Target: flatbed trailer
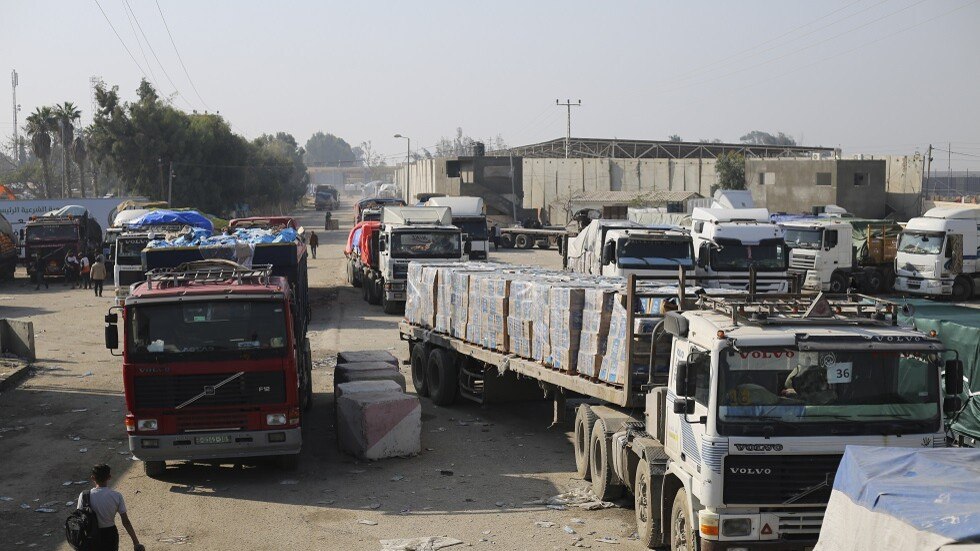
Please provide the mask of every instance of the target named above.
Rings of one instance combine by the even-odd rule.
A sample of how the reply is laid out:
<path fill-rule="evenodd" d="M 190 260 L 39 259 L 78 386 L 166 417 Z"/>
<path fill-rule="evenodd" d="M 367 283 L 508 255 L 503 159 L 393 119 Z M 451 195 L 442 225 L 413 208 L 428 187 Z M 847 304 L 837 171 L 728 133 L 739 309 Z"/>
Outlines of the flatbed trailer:
<path fill-rule="evenodd" d="M 518 227 L 508 227 L 500 228 L 501 238 L 501 246 L 505 248 L 532 249 L 535 246 L 542 249 L 548 249 L 554 246 L 561 247 L 562 240 L 569 236 L 569 231 L 565 228 L 556 226 L 538 229 Z"/>

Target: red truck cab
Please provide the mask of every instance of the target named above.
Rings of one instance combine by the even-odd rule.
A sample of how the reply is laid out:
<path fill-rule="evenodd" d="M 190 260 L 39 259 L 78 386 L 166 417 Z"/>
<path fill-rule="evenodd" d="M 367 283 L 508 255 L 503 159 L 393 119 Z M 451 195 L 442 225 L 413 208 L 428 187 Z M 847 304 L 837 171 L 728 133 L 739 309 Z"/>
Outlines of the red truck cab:
<path fill-rule="evenodd" d="M 294 324 L 292 289 L 285 278 L 271 275 L 271 266 L 247 268 L 225 261 L 204 261 L 169 269 L 151 270 L 146 281 L 137 284 L 121 309 L 123 332 L 122 352 L 129 446 L 134 456 L 143 461 L 148 476 L 162 475 L 167 460 L 203 460 L 277 455 L 283 467 L 294 466 L 301 448 L 299 369 L 310 359 Z M 106 316 L 106 346 L 111 349 L 119 348 L 116 312 Z"/>

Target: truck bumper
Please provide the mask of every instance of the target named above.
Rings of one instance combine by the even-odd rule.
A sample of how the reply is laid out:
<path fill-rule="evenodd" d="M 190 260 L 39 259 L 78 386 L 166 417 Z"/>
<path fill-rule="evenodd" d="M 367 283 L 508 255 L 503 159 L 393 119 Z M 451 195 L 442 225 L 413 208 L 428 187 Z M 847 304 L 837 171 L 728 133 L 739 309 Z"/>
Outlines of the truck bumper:
<path fill-rule="evenodd" d="M 814 549 L 817 540 L 774 540 L 762 542 L 758 541 L 718 541 L 701 539 L 700 551 L 735 551 L 739 550 L 748 551 L 806 551 Z"/>
<path fill-rule="evenodd" d="M 933 296 L 948 295 L 952 295 L 952 279 L 930 279 L 908 276 L 897 276 L 895 279 L 894 289 L 896 292 L 903 293 L 927 295 Z"/>
<path fill-rule="evenodd" d="M 218 459 L 295 454 L 300 452 L 302 441 L 301 429 L 298 427 L 279 430 L 214 432 L 176 435 L 129 435 L 129 447 L 134 456 L 143 461 Z M 216 438 L 227 439 L 225 443 L 213 443 Z M 212 442 L 202 442 L 203 438 Z M 271 442 L 278 439 L 283 441 Z"/>

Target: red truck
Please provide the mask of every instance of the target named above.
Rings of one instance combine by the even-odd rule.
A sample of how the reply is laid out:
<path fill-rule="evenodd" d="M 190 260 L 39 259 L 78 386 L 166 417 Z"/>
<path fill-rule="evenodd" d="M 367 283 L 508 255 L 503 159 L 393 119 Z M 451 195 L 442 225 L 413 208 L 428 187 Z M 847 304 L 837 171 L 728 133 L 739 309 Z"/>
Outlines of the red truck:
<path fill-rule="evenodd" d="M 162 476 L 168 460 L 197 460 L 274 456 L 282 468 L 295 468 L 301 447 L 301 406 L 311 403 L 312 385 L 304 384 L 300 373 L 312 365 L 309 347 L 305 345 L 303 316 L 294 315 L 296 300 L 287 278 L 273 275 L 271 266 L 244 267 L 225 260 L 209 260 L 149 271 L 146 280 L 134 286 L 123 307 L 113 307 L 106 317 L 105 340 L 108 349 L 119 350 L 118 319 L 121 308 L 123 332 L 122 355 L 127 414 L 125 421 L 131 453 L 143 461 L 147 476 Z"/>
<path fill-rule="evenodd" d="M 25 260 L 29 276 L 35 272 L 34 255 L 40 256 L 44 261 L 46 275 L 59 276 L 64 274 L 64 260 L 69 250 L 81 254 L 101 254 L 102 228 L 88 213 L 82 215 L 40 216 L 32 216 L 25 226 L 23 243 L 25 251 Z"/>

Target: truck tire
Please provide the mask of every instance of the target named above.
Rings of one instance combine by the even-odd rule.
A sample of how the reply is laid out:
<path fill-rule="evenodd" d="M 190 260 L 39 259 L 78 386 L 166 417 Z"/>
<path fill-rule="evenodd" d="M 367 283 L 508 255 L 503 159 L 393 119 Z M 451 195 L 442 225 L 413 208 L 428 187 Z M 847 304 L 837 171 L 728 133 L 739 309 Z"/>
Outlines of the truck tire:
<path fill-rule="evenodd" d="M 314 395 L 312 380 L 312 359 L 311 346 L 308 337 L 304 342 L 304 351 L 303 356 L 305 376 L 302 392 L 302 400 L 301 407 L 302 411 L 308 411 L 312 408 Z"/>
<path fill-rule="evenodd" d="M 867 294 L 871 294 L 873 295 L 882 292 L 885 283 L 884 278 L 885 280 L 884 274 L 880 271 L 870 267 L 865 273 L 863 291 Z"/>
<path fill-rule="evenodd" d="M 514 237 L 514 244 L 515 248 L 522 249 L 530 249 L 533 245 L 533 240 L 528 236 L 524 234 L 519 234 Z"/>
<path fill-rule="evenodd" d="M 952 298 L 956 301 L 963 301 L 971 299 L 973 295 L 973 285 L 969 278 L 961 275 L 954 279 L 952 290 Z"/>
<path fill-rule="evenodd" d="M 831 275 L 829 288 L 829 292 L 833 294 L 842 294 L 847 292 L 848 288 L 848 278 L 840 272 L 835 272 Z"/>
<path fill-rule="evenodd" d="M 545 238 L 537 241 L 535 244 L 539 249 L 546 250 L 550 249 L 550 243 L 547 237 Z"/>
<path fill-rule="evenodd" d="M 392 315 L 396 315 L 402 313 L 402 303 L 399 301 L 389 301 L 386 296 L 383 290 L 380 293 L 381 297 L 381 301 L 382 307 L 384 313 Z"/>
<path fill-rule="evenodd" d="M 281 455 L 276 456 L 276 463 L 279 468 L 283 470 L 290 471 L 296 470 L 298 468 L 299 460 L 299 453 L 295 454 Z"/>
<path fill-rule="evenodd" d="M 410 357 L 411 372 L 412 382 L 416 392 L 419 397 L 425 397 L 429 396 L 426 374 L 426 367 L 429 354 L 429 349 L 426 344 L 419 342 L 412 346 Z"/>
<path fill-rule="evenodd" d="M 513 235 L 508 234 L 502 234 L 500 237 L 500 246 L 507 249 L 511 249 L 515 247 Z"/>
<path fill-rule="evenodd" d="M 426 375 L 427 388 L 431 399 L 434 404 L 441 406 L 449 406 L 454 403 L 458 394 L 458 372 L 452 354 L 440 348 L 434 348 L 430 353 L 427 364 Z"/>
<path fill-rule="evenodd" d="M 370 281 L 362 283 L 361 289 L 362 299 L 366 302 L 370 303 L 369 297 Z"/>
<path fill-rule="evenodd" d="M 367 292 L 368 298 L 368 303 L 372 305 L 376 305 L 380 304 L 383 293 L 383 282 L 379 279 L 369 279 L 364 283 L 368 288 Z"/>
<path fill-rule="evenodd" d="M 591 480 L 589 455 L 590 445 L 590 432 L 595 423 L 597 418 L 592 409 L 588 404 L 582 404 L 577 408 L 574 426 L 574 439 L 573 443 L 577 473 L 583 480 Z"/>
<path fill-rule="evenodd" d="M 144 471 L 147 477 L 154 478 L 159 478 L 166 472 L 166 465 L 165 461 L 144 461 L 143 463 Z"/>
<path fill-rule="evenodd" d="M 621 497 L 624 488 L 617 480 L 616 476 L 612 469 L 611 454 L 611 441 L 606 431 L 605 422 L 601 418 L 596 420 L 590 435 L 590 447 L 589 454 L 590 470 L 593 493 L 602 501 L 608 501 Z"/>
<path fill-rule="evenodd" d="M 697 532 L 687 505 L 687 496 L 685 488 L 680 488 L 675 496 L 671 510 L 670 523 L 670 551 L 696 551 L 699 547 L 699 543 L 697 539 Z"/>
<path fill-rule="evenodd" d="M 664 544 L 664 537 L 660 514 L 660 494 L 659 486 L 662 481 L 663 476 L 654 476 L 648 458 L 644 457 L 638 464 L 634 484 L 634 495 L 635 515 L 639 540 L 646 548 L 655 548 Z"/>

